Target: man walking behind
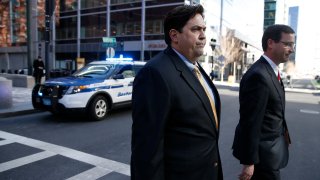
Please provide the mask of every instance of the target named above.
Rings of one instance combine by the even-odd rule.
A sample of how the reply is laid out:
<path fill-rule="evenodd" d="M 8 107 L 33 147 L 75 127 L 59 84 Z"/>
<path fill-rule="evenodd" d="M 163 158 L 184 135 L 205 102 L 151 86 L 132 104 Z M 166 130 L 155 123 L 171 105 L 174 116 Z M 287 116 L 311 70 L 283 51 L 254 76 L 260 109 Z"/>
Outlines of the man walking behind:
<path fill-rule="evenodd" d="M 264 53 L 258 61 L 253 64 L 243 77 L 240 83 L 239 99 L 240 105 L 240 118 L 239 123 L 236 128 L 233 145 L 233 154 L 243 165 L 243 169 L 238 179 L 245 180 L 251 179 L 258 180 L 280 180 L 280 169 L 287 165 L 289 156 L 288 147 L 290 143 L 290 139 L 285 117 L 285 93 L 283 84 L 279 73 L 278 64 L 288 62 L 290 54 L 294 52 L 295 42 L 295 37 L 293 29 L 285 25 L 272 25 L 267 28 L 264 33 L 262 39 L 262 45 Z"/>

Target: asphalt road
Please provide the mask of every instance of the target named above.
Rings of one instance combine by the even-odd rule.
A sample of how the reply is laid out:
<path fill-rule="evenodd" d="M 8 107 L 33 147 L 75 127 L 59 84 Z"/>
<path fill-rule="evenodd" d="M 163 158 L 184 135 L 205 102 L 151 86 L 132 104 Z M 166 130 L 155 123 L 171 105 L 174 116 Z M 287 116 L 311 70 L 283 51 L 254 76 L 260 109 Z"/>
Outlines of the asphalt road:
<path fill-rule="evenodd" d="M 68 116 L 55 118 L 49 113 L 39 113 L 21 116 L 0 119 L 0 179 L 75 179 L 93 179 L 126 180 L 130 179 L 129 165 L 130 159 L 131 123 L 131 112 L 130 108 L 112 111 L 108 119 L 101 121 L 92 122 L 80 115 L 74 117 Z M 320 103 L 320 95 L 296 93 L 287 93 L 286 114 L 293 145 L 290 146 L 290 160 L 287 168 L 281 170 L 283 180 L 299 180 L 303 179 L 314 180 L 320 180 L 320 158 L 319 154 L 320 150 Z M 231 154 L 231 146 L 234 134 L 234 130 L 239 118 L 238 111 L 238 91 L 230 89 L 220 89 L 223 109 L 222 110 L 222 116 L 220 140 L 220 150 L 225 180 L 232 180 L 236 179 L 241 167 L 238 162 Z"/>

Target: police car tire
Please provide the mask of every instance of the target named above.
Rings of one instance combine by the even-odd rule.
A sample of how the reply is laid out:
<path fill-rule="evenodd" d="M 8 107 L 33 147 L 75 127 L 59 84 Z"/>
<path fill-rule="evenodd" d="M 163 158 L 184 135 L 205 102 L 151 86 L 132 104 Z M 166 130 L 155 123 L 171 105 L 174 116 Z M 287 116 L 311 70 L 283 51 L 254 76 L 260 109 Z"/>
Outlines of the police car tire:
<path fill-rule="evenodd" d="M 103 119 L 106 118 L 108 110 L 108 102 L 106 98 L 102 96 L 96 96 L 91 102 L 89 105 L 88 112 L 90 117 L 94 120 L 98 121 Z"/>
<path fill-rule="evenodd" d="M 63 112 L 55 111 L 50 111 L 53 116 L 56 117 L 61 117 L 63 114 Z"/>

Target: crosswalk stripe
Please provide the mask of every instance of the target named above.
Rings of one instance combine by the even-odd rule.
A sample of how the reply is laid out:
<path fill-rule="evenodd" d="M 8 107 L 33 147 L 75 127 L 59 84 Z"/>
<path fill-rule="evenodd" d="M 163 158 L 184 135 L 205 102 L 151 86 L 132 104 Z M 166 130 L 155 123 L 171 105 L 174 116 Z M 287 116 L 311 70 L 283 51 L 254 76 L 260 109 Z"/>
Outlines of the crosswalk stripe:
<path fill-rule="evenodd" d="M 111 170 L 102 168 L 100 167 L 95 167 L 93 168 L 88 170 L 74 176 L 67 179 L 68 180 L 82 180 L 93 179 L 97 179 L 106 175 L 112 172 Z"/>
<path fill-rule="evenodd" d="M 56 155 L 55 153 L 46 151 L 42 151 L 44 152 L 41 152 L 27 156 L 13 160 L 3 163 L 0 164 L 0 172 L 6 171 L 11 169 L 14 168 L 21 166 L 37 161 L 50 157 Z"/>
<path fill-rule="evenodd" d="M 1 140 L 0 142 L 0 146 L 9 144 L 14 143 L 13 141 L 5 139 L 6 140 Z"/>
<path fill-rule="evenodd" d="M 47 151 L 64 156 L 70 158 L 90 164 L 101 168 L 104 169 L 108 169 L 118 173 L 130 176 L 130 166 L 126 164 L 111 160 L 79 151 L 69 148 L 52 144 L 38 140 L 32 139 L 2 131 L 0 131 L 0 138 L 6 139 L 15 142 L 29 146 Z"/>

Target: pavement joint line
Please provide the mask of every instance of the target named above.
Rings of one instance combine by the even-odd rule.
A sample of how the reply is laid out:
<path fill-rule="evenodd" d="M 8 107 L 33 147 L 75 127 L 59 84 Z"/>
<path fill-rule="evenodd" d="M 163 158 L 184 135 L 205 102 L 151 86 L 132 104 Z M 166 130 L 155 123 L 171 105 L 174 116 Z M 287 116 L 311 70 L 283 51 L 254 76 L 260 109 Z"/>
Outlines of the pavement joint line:
<path fill-rule="evenodd" d="M 5 162 L 0 164 L 0 172 L 6 171 L 14 168 L 18 167 L 34 162 L 50 157 L 56 155 L 55 153 L 46 151 L 42 151 L 44 152 L 41 152 L 27 156 L 13 160 Z"/>
<path fill-rule="evenodd" d="M 57 154 L 73 159 L 80 161 L 99 167 L 106 169 L 109 169 L 115 172 L 129 176 L 130 176 L 130 166 L 126 164 L 119 162 L 111 160 L 83 152 L 69 148 L 45 142 L 38 140 L 32 139 L 2 131 L 0 131 L 0 138 L 6 139 L 39 149 Z"/>
<path fill-rule="evenodd" d="M 88 170 L 74 176 L 67 179 L 68 180 L 82 180 L 93 179 L 97 179 L 106 175 L 112 172 L 112 170 L 107 169 L 99 167 L 96 167 L 92 168 Z"/>

